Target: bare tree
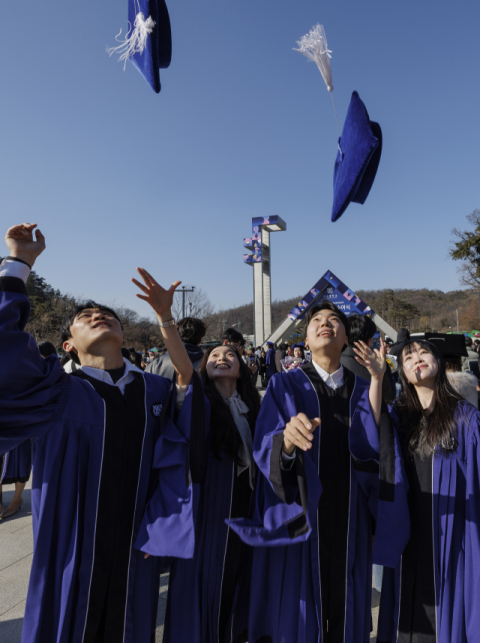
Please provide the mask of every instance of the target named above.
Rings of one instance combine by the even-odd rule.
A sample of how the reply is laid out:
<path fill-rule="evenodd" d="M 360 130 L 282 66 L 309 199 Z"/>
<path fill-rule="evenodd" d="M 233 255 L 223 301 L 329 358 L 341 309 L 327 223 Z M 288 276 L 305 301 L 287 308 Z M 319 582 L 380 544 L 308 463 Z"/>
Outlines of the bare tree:
<path fill-rule="evenodd" d="M 164 343 L 160 328 L 156 320 L 152 320 L 144 317 L 140 317 L 138 313 L 131 309 L 122 306 L 114 308 L 122 324 L 126 344 L 137 349 L 148 349 L 154 346 L 163 346 Z"/>
<path fill-rule="evenodd" d="M 226 310 L 222 310 L 217 312 L 213 312 L 209 315 L 205 316 L 203 320 L 207 327 L 206 339 L 212 341 L 221 339 L 225 329 L 233 324 L 231 311 Z"/>
<path fill-rule="evenodd" d="M 60 336 L 60 329 L 64 319 L 70 311 L 75 302 L 72 298 L 64 296 L 57 296 L 45 301 L 38 301 L 38 297 L 31 297 L 32 309 L 32 313 L 25 330 L 31 334 L 37 342 L 45 341 L 49 341 L 56 346 L 59 346 Z"/>

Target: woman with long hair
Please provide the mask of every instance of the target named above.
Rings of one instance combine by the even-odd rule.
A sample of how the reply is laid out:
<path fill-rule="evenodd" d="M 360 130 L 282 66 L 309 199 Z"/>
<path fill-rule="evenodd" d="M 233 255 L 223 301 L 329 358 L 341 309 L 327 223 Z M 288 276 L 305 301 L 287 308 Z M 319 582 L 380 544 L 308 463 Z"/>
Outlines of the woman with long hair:
<path fill-rule="evenodd" d="M 225 519 L 245 517 L 249 514 L 255 478 L 255 466 L 253 458 L 253 439 L 255 423 L 260 407 L 260 397 L 253 383 L 250 371 L 233 345 L 208 348 L 204 356 L 199 371 L 210 407 L 210 423 L 206 441 L 204 459 L 205 465 L 201 483 L 195 484 L 193 493 L 197 495 L 197 507 L 194 558 L 188 560 L 176 559 L 171 567 L 163 643 L 227 643 L 245 641 L 248 615 L 250 564 L 250 552 L 240 539 L 225 523 Z"/>
<path fill-rule="evenodd" d="M 388 410 L 388 415 L 399 435 L 403 451 L 403 459 L 409 485 L 409 506 L 411 525 L 411 535 L 398 569 L 384 569 L 377 643 L 470 643 L 480 640 L 480 478 L 479 470 L 480 413 L 457 393 L 448 380 L 444 361 L 434 345 L 427 341 L 408 341 L 399 354 L 398 366 L 402 392 L 399 398 Z M 385 351 L 383 345 L 375 352 L 359 341 L 356 349 L 358 361 L 367 367 L 372 377 L 369 395 L 370 403 L 378 426 L 386 418 L 386 408 L 382 406 L 382 380 L 385 369 Z"/>

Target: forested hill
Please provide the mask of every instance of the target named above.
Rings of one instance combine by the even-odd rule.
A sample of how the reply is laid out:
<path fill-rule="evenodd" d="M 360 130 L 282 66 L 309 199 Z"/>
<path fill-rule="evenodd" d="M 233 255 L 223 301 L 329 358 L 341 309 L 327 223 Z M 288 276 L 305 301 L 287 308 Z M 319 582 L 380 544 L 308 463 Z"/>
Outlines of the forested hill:
<path fill-rule="evenodd" d="M 357 290 L 356 294 L 361 298 L 378 314 L 395 328 L 408 327 L 412 332 L 430 330 L 441 332 L 448 331 L 453 316 L 454 331 L 457 323 L 456 312 L 458 308 L 460 330 L 480 329 L 479 296 L 467 290 L 457 290 L 445 293 L 439 290 L 414 289 Z M 224 327 L 238 324 L 242 333 L 248 335 L 253 334 L 253 304 L 247 304 L 242 306 L 220 311 L 209 318 L 209 328 L 215 335 Z M 302 297 L 272 302 L 273 327 L 275 329 Z"/>

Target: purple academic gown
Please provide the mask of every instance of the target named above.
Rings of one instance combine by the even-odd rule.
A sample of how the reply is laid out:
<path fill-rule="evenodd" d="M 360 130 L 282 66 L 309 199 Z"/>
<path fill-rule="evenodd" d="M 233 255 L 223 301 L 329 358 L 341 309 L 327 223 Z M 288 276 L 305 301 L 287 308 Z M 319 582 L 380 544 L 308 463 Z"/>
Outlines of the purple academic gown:
<path fill-rule="evenodd" d="M 271 377 L 277 373 L 275 358 L 275 349 L 271 348 L 267 351 L 266 358 L 266 373 L 267 377 Z"/>
<path fill-rule="evenodd" d="M 10 451 L 8 454 L 3 480 L 1 480 L 1 484 L 25 483 L 29 480 L 32 467 L 32 445 L 30 440 L 27 440 Z"/>
<path fill-rule="evenodd" d="M 34 550 L 21 643 L 91 643 L 102 618 L 108 643 L 148 643 L 155 628 L 158 599 L 160 560 L 152 556 L 146 559 L 138 547 L 149 553 L 148 534 L 152 528 L 163 537 L 156 543 L 155 553 L 166 556 L 192 557 L 194 547 L 194 534 L 191 485 L 189 481 L 187 462 L 194 462 L 197 455 L 189 453 L 189 438 L 194 435 L 198 422 L 189 426 L 192 414 L 202 420 L 203 393 L 198 378 L 193 380 L 181 410 L 173 422 L 174 386 L 169 408 L 168 403 L 171 380 L 139 372 L 125 388 L 124 397 L 118 388 L 92 379 L 79 371 L 79 377 L 65 374 L 57 357 L 42 358 L 33 338 L 23 330 L 28 320 L 30 308 L 23 280 L 4 276 L 0 281 L 0 350 L 2 357 L 0 376 L 0 454 L 9 451 L 30 437 L 34 445 L 32 494 Z"/>
<path fill-rule="evenodd" d="M 257 423 L 253 453 L 261 472 L 257 486 L 255 519 L 251 520 L 233 520 L 228 523 L 246 542 L 254 546 L 249 623 L 249 643 L 254 643 L 263 637 L 270 637 L 271 643 L 322 643 L 322 600 L 319 561 L 319 539 L 318 508 L 322 490 L 319 475 L 321 426 L 314 431 L 313 448 L 306 453 L 296 450 L 296 481 L 279 496 L 274 489 L 279 490 L 275 480 L 276 462 L 281 456 L 282 433 L 289 419 L 301 412 L 312 418 L 320 416 L 319 398 L 311 379 L 311 365 L 274 376 L 269 384 Z M 349 428 L 350 471 L 348 521 L 344 559 L 344 624 L 342 640 L 346 643 L 365 643 L 370 640 L 372 571 L 371 532 L 371 517 L 376 517 L 376 531 L 373 560 L 377 564 L 396 567 L 409 535 L 409 522 L 405 478 L 398 439 L 390 424 L 382 420 L 377 430 L 368 399 L 368 382 L 346 371 L 352 390 L 350 398 L 350 422 L 355 414 L 361 415 L 362 421 Z"/>
<path fill-rule="evenodd" d="M 252 493 L 249 482 L 249 471 L 245 470 L 239 475 L 232 459 L 226 456 L 220 459 L 215 456 L 210 445 L 211 434 L 207 437 L 204 447 L 205 458 L 202 474 L 193 486 L 195 522 L 195 553 L 192 559 L 175 559 L 170 566 L 169 587 L 163 639 L 164 643 L 221 643 L 235 641 L 247 628 L 251 551 L 225 523 L 226 518 L 249 515 Z M 156 535 L 152 529 L 149 546 L 155 551 Z"/>
<path fill-rule="evenodd" d="M 437 630 L 431 638 L 441 643 L 476 643 L 480 641 L 480 412 L 467 402 L 460 402 L 455 413 L 458 446 L 455 451 L 447 455 L 437 449 L 431 461 L 431 509 L 432 521 L 430 533 L 432 557 L 431 564 L 436 600 L 434 608 Z M 377 641 L 392 643 L 410 641 L 410 636 L 399 633 L 399 609 L 405 609 L 404 604 L 410 597 L 403 595 L 400 602 L 401 570 L 403 575 L 402 561 L 396 570 L 384 570 Z M 390 407 L 392 422 L 398 427 L 398 417 Z M 423 641 L 421 636 L 412 640 Z"/>

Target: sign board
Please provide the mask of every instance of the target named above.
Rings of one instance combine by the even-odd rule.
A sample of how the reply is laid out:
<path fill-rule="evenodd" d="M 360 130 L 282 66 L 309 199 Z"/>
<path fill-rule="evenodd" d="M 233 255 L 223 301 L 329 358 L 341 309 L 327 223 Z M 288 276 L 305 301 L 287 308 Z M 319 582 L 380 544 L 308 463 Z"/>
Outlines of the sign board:
<path fill-rule="evenodd" d="M 313 305 L 317 305 L 326 299 L 335 304 L 347 317 L 352 314 L 370 314 L 378 328 L 395 340 L 398 333 L 385 321 L 371 309 L 369 305 L 360 298 L 329 270 L 322 277 L 297 304 L 290 312 L 282 323 L 271 335 L 267 340 L 276 343 L 286 341 L 293 331 L 303 320 L 307 312 Z"/>

